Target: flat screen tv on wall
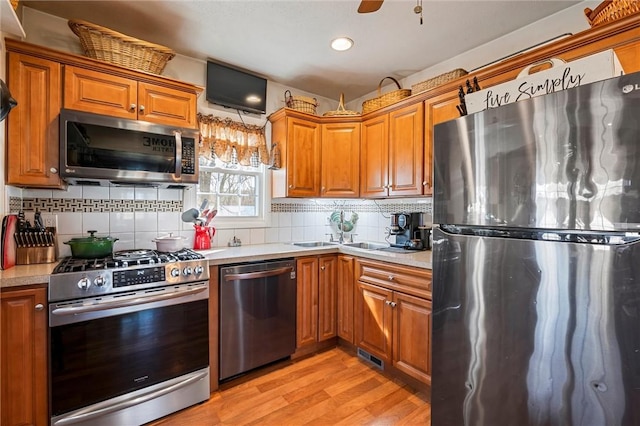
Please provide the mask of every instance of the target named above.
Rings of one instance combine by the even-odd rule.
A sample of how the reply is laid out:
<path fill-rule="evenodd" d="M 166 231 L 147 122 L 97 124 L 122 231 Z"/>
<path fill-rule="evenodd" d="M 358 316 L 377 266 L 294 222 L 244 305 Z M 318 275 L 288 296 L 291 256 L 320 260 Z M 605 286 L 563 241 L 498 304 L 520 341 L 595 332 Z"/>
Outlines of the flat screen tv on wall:
<path fill-rule="evenodd" d="M 239 110 L 252 113 L 264 114 L 266 111 L 266 93 L 267 81 L 266 79 L 230 66 L 209 60 L 207 63 L 207 73 L 206 96 L 207 101 L 212 103 Z"/>

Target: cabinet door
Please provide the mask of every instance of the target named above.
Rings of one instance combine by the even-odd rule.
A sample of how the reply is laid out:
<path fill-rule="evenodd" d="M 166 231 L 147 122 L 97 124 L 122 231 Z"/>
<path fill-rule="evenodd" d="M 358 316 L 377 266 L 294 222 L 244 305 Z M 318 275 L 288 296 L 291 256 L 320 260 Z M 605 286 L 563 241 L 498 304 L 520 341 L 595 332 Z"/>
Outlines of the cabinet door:
<path fill-rule="evenodd" d="M 393 320 L 393 363 L 396 368 L 413 377 L 427 384 L 431 384 L 430 352 L 432 309 L 431 301 L 424 299 L 407 295 L 403 293 L 395 292 L 393 300 L 394 315 Z"/>
<path fill-rule="evenodd" d="M 360 162 L 360 123 L 328 123 L 322 125 L 321 146 L 321 196 L 347 198 L 359 196 Z"/>
<path fill-rule="evenodd" d="M 309 121 L 292 117 L 289 117 L 287 124 L 287 153 L 286 157 L 287 165 L 287 182 L 288 196 L 293 197 L 317 197 L 320 193 L 320 125 Z"/>
<path fill-rule="evenodd" d="M 138 119 L 163 124 L 191 128 L 197 127 L 196 118 L 196 94 L 159 86 L 147 83 L 138 83 Z"/>
<path fill-rule="evenodd" d="M 65 108 L 129 119 L 137 119 L 137 82 L 133 80 L 100 72 L 85 69 L 71 66 L 65 66 L 64 103 Z"/>
<path fill-rule="evenodd" d="M 426 101 L 424 110 L 425 116 L 425 139 L 424 144 L 425 148 L 424 161 L 424 195 L 433 195 L 433 127 L 437 124 L 460 117 L 456 107 L 459 103 L 457 92 L 451 92 Z"/>
<path fill-rule="evenodd" d="M 338 268 L 338 258 L 335 254 L 330 256 L 323 256 L 319 258 L 319 264 L 318 297 L 319 301 L 318 314 L 318 342 L 337 336 L 337 290 Z"/>
<path fill-rule="evenodd" d="M 0 366 L 0 404 L 1 408 L 0 424 L 9 426 L 18 425 L 48 425 L 47 376 L 47 327 L 46 288 L 36 289 L 14 290 L 0 293 Z"/>
<path fill-rule="evenodd" d="M 315 257 L 306 257 L 297 259 L 297 284 L 296 347 L 299 348 L 309 344 L 315 343 L 317 338 L 318 322 L 318 259 Z"/>
<path fill-rule="evenodd" d="M 389 124 L 388 115 L 387 114 L 364 121 L 362 125 L 360 175 L 360 193 L 361 197 L 382 197 L 388 195 L 389 144 L 388 141 L 388 132 Z"/>
<path fill-rule="evenodd" d="M 396 196 L 420 195 L 423 193 L 424 111 L 423 103 L 417 103 L 389 113 L 389 196 Z"/>
<path fill-rule="evenodd" d="M 354 322 L 354 258 L 350 256 L 340 255 L 338 258 L 338 276 L 337 281 L 338 285 L 337 294 L 337 332 L 339 337 L 353 344 L 354 342 L 354 332 L 353 328 Z"/>
<path fill-rule="evenodd" d="M 8 55 L 8 85 L 13 96 L 19 103 L 9 114 L 6 141 L 7 166 L 6 183 L 10 185 L 37 187 L 60 188 L 64 186 L 58 174 L 59 162 L 59 122 L 58 118 L 62 100 L 61 67 L 60 63 L 11 52 Z"/>
<path fill-rule="evenodd" d="M 391 343 L 392 321 L 392 308 L 390 304 L 392 300 L 392 291 L 383 288 L 358 281 L 357 286 L 355 317 L 354 323 L 355 333 L 355 345 L 365 350 L 387 362 L 391 362 L 392 347 Z"/>

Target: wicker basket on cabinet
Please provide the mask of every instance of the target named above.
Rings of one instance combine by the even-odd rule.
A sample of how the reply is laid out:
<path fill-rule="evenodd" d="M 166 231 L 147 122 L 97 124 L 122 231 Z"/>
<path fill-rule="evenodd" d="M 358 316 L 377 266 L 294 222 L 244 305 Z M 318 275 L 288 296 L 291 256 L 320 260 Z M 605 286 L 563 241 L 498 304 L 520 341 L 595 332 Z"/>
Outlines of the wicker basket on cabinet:
<path fill-rule="evenodd" d="M 175 56 L 175 52 L 169 48 L 134 38 L 95 24 L 80 20 L 69 20 L 68 24 L 72 31 L 79 37 L 82 48 L 86 56 L 128 68 L 156 74 L 161 74 L 169 60 Z"/>
<path fill-rule="evenodd" d="M 318 103 L 316 99 L 308 97 L 302 96 L 293 96 L 289 90 L 285 90 L 285 103 L 288 108 L 294 109 L 298 111 L 307 113 L 315 115 Z"/>
<path fill-rule="evenodd" d="M 412 94 L 415 94 L 429 90 L 453 80 L 468 74 L 466 70 L 460 68 L 449 72 L 441 74 L 437 76 L 427 80 L 420 82 L 416 84 L 412 85 Z"/>
<path fill-rule="evenodd" d="M 589 8 L 585 8 L 584 12 L 590 26 L 593 27 L 615 21 L 629 15 L 640 12 L 640 1 L 636 0 L 605 0 L 593 10 Z"/>
<path fill-rule="evenodd" d="M 387 76 L 382 79 L 379 84 L 377 90 L 377 97 L 364 101 L 362 105 L 362 114 L 364 114 L 384 107 L 385 106 L 392 104 L 405 98 L 411 95 L 411 90 L 407 89 L 402 89 L 399 83 L 395 78 Z M 399 89 L 381 95 L 381 87 L 385 79 L 391 79 Z"/>

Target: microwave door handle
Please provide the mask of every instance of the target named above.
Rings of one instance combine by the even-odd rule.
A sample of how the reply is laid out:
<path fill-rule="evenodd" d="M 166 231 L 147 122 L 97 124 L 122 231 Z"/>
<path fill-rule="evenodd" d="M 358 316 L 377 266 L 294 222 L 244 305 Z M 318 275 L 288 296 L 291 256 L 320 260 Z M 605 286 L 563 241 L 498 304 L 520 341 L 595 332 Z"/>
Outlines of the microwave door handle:
<path fill-rule="evenodd" d="M 182 147 L 181 132 L 178 130 L 174 130 L 174 134 L 176 142 L 176 165 L 175 174 L 177 178 L 181 178 L 182 162 Z"/>

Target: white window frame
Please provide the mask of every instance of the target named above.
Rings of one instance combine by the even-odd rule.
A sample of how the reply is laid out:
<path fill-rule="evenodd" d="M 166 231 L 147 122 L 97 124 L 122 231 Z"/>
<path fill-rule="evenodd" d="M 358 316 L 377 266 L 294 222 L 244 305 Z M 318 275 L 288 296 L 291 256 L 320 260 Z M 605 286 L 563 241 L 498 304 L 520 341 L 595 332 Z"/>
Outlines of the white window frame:
<path fill-rule="evenodd" d="M 271 201 L 271 195 L 269 190 L 271 179 L 271 174 L 265 165 L 261 164 L 258 168 L 254 168 L 242 170 L 234 170 L 233 168 L 200 166 L 201 172 L 203 168 L 208 171 L 232 173 L 235 171 L 239 174 L 248 175 L 255 175 L 257 179 L 257 184 L 256 189 L 258 201 L 256 206 L 258 210 L 258 215 L 251 217 L 223 216 L 216 216 L 214 220 L 214 226 L 218 229 L 237 229 L 260 228 L 265 228 L 270 226 L 270 219 L 269 208 Z M 184 201 L 185 211 L 189 206 L 196 207 L 198 195 L 200 193 L 198 184 L 196 184 L 192 193 L 191 202 Z"/>

